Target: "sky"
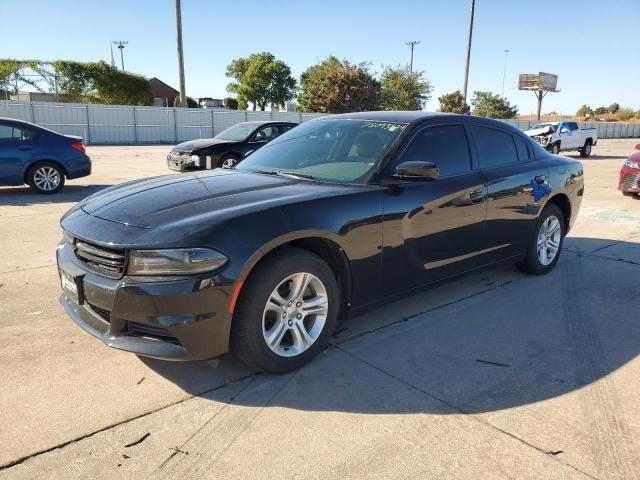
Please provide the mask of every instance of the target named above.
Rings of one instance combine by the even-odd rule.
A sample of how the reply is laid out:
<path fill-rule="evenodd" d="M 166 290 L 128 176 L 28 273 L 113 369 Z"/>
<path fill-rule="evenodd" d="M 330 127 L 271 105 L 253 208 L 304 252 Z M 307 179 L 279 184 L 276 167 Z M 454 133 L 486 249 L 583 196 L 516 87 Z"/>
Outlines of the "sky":
<path fill-rule="evenodd" d="M 370 62 L 371 71 L 380 73 L 385 65 L 406 65 L 409 61 L 408 39 L 421 41 L 414 51 L 414 70 L 421 70 L 435 87 L 425 109 L 438 109 L 437 96 L 462 88 L 470 0 L 412 1 L 408 0 L 380 1 L 376 0 L 256 1 L 182 0 L 183 35 L 187 94 L 193 97 L 227 97 L 225 69 L 232 59 L 267 50 L 288 64 L 297 78 L 306 68 L 331 55 L 357 63 Z M 580 105 L 605 106 L 615 103 L 640 110 L 640 0 L 561 0 L 542 2 L 518 0 L 477 0 L 469 80 L 469 98 L 475 89 L 501 93 L 505 53 L 508 48 L 504 95 L 524 114 L 534 113 L 537 104 L 533 93 L 517 91 L 518 73 L 548 72 L 559 75 L 558 86 L 562 92 L 547 94 L 542 111 L 573 115 Z M 49 0 L 0 0 L 4 12 L 21 12 L 14 22 L 5 14 L 0 31 L 0 57 L 49 60 L 109 61 L 111 40 L 128 40 L 124 53 L 125 69 L 150 77 L 156 77 L 178 89 L 174 0 Z M 116 60 L 120 66 L 119 50 L 114 49 Z"/>

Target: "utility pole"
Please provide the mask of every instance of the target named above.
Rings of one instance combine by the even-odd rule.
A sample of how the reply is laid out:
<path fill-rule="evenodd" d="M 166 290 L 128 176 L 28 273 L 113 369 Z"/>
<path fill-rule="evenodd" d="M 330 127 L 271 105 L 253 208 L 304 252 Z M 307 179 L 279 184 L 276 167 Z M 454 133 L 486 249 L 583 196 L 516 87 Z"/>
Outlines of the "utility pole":
<path fill-rule="evenodd" d="M 128 41 L 114 41 L 113 44 L 116 44 L 118 49 L 120 50 L 121 62 L 121 67 L 123 72 L 124 72 L 124 68 L 123 51 L 125 47 L 128 43 Z"/>
<path fill-rule="evenodd" d="M 466 60 L 464 79 L 463 94 L 463 101 L 466 105 L 467 101 L 467 94 L 468 80 L 470 59 L 472 40 L 475 0 L 471 0 L 470 15 L 469 21 L 468 40 Z"/>
<path fill-rule="evenodd" d="M 501 93 L 501 97 L 504 101 L 504 87 L 506 72 L 507 63 L 507 59 L 509 51 L 509 49 L 505 49 L 504 52 L 505 55 L 504 60 L 504 65 L 502 83 Z"/>
<path fill-rule="evenodd" d="M 412 74 L 413 64 L 414 51 L 414 47 L 419 44 L 420 44 L 420 41 L 409 41 L 405 42 L 405 44 L 410 47 L 411 52 L 410 61 L 410 74 Z"/>
<path fill-rule="evenodd" d="M 187 107 L 186 89 L 185 85 L 184 64 L 183 52 L 182 35 L 181 6 L 180 0 L 176 0 L 176 15 L 177 37 L 177 50 L 178 56 L 179 78 L 180 102 L 180 107 Z"/>

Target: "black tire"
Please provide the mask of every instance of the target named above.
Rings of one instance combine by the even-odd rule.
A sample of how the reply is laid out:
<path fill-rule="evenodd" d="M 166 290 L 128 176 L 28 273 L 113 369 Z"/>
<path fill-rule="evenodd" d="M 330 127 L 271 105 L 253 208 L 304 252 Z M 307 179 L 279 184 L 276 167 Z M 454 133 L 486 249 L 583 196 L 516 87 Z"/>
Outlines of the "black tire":
<path fill-rule="evenodd" d="M 582 158 L 586 158 L 590 156 L 592 148 L 592 140 L 588 138 L 585 142 L 585 144 L 581 150 L 580 148 L 580 155 Z"/>
<path fill-rule="evenodd" d="M 336 325 L 340 296 L 336 277 L 327 264 L 318 256 L 308 251 L 295 248 L 283 248 L 263 260 L 250 275 L 242 290 L 236 306 L 232 324 L 231 341 L 232 351 L 249 367 L 257 370 L 272 373 L 285 373 L 299 368 L 308 363 L 325 348 Z M 327 293 L 328 301 L 328 310 L 323 329 L 312 344 L 299 355 L 285 357 L 276 353 L 267 345 L 263 332 L 264 311 L 273 290 L 289 276 L 300 272 L 311 273 L 321 281 Z"/>
<path fill-rule="evenodd" d="M 518 269 L 525 273 L 536 275 L 549 273 L 555 266 L 559 259 L 562 250 L 565 233 L 565 221 L 564 216 L 560 208 L 556 205 L 552 203 L 546 206 L 540 215 L 525 256 L 524 260 L 517 264 Z M 543 264 L 539 259 L 537 246 L 539 234 L 545 222 L 550 216 L 554 216 L 558 219 L 560 226 L 560 236 L 558 249 L 552 261 L 548 264 Z"/>
<path fill-rule="evenodd" d="M 63 188 L 65 181 L 65 177 L 63 169 L 57 164 L 53 162 L 39 162 L 31 166 L 27 174 L 27 182 L 33 191 L 42 194 L 53 194 L 58 192 Z M 57 175 L 58 182 L 56 186 L 51 188 L 45 188 L 45 185 L 40 182 L 42 172 L 50 172 L 54 170 Z"/>
<path fill-rule="evenodd" d="M 556 142 L 551 146 L 551 148 L 550 152 L 555 155 L 559 155 L 560 153 L 560 141 Z"/>
<path fill-rule="evenodd" d="M 229 154 L 223 156 L 220 160 L 218 164 L 218 168 L 232 168 L 240 162 L 240 160 L 237 156 Z M 233 166 L 226 166 L 224 165 L 228 162 L 233 162 Z"/>
<path fill-rule="evenodd" d="M 629 197 L 633 197 L 637 194 L 634 192 L 622 192 L 623 195 Z"/>

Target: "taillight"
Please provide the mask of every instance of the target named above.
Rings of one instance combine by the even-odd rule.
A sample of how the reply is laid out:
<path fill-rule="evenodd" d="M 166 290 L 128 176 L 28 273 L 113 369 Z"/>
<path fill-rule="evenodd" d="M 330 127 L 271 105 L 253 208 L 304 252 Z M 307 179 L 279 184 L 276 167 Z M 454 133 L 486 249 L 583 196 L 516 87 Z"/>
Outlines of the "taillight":
<path fill-rule="evenodd" d="M 77 150 L 82 153 L 85 153 L 85 147 L 82 141 L 77 142 L 73 143 L 70 145 Z"/>

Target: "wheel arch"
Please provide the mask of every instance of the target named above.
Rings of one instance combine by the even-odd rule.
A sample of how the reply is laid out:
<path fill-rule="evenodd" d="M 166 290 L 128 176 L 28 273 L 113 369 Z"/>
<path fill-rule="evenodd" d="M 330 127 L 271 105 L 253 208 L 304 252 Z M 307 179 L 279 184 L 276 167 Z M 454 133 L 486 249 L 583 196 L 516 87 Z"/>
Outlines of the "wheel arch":
<path fill-rule="evenodd" d="M 565 227 L 565 234 L 568 232 L 571 224 L 571 219 L 572 211 L 571 202 L 568 196 L 563 193 L 557 193 L 550 197 L 546 204 L 553 204 L 557 206 L 562 212 L 564 217 Z"/>
<path fill-rule="evenodd" d="M 350 306 L 352 287 L 352 279 L 351 264 L 349 259 L 339 242 L 339 238 L 334 234 L 326 232 L 301 231 L 303 232 L 293 232 L 277 238 L 263 246 L 246 262 L 236 280 L 234 289 L 240 288 L 238 294 L 242 294 L 241 290 L 244 282 L 248 280 L 257 266 L 268 257 L 284 248 L 293 247 L 309 251 L 317 255 L 325 261 L 333 272 L 338 283 L 340 294 L 340 308 L 338 313 L 340 318 L 346 317 Z"/>

